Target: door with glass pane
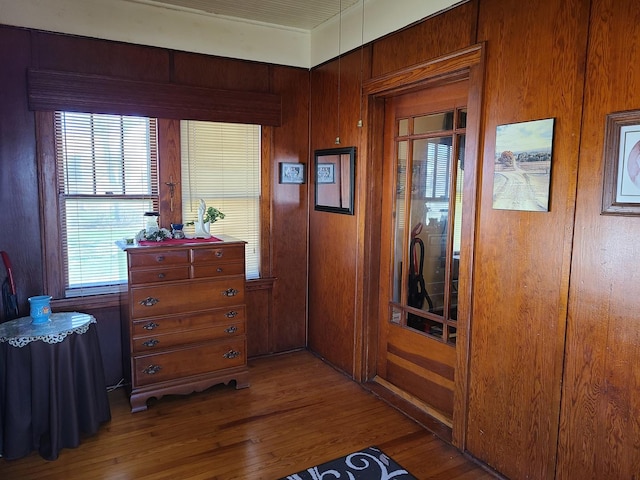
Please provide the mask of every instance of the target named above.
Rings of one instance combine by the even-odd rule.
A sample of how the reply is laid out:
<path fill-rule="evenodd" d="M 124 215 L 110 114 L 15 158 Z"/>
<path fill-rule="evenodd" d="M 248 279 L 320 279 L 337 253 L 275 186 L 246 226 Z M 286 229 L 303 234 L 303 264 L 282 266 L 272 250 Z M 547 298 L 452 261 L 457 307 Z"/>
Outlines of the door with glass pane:
<path fill-rule="evenodd" d="M 381 339 L 378 362 L 378 375 L 385 382 L 445 424 L 452 426 L 457 333 L 458 291 L 462 223 L 464 219 L 462 208 L 466 115 L 467 81 L 411 93 L 387 99 L 385 106 L 385 150 L 382 240 L 380 323 Z"/>

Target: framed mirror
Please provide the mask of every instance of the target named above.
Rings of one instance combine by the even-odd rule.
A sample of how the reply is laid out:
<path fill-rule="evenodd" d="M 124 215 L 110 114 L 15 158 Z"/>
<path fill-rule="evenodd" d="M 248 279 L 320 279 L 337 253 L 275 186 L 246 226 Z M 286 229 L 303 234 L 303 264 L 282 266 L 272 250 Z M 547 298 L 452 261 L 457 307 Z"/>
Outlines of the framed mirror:
<path fill-rule="evenodd" d="M 355 147 L 344 147 L 331 149 L 315 150 L 314 174 L 315 182 L 315 210 L 352 215 L 354 210 L 355 166 Z"/>

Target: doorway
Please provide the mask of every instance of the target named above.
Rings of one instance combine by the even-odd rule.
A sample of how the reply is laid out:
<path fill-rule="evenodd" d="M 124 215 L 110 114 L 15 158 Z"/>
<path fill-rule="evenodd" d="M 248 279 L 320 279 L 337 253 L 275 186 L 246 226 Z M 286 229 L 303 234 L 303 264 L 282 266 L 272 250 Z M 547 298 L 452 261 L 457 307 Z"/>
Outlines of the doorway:
<path fill-rule="evenodd" d="M 379 337 L 376 380 L 448 427 L 452 429 L 455 403 L 459 305 L 471 301 L 458 285 L 469 282 L 460 274 L 469 271 L 468 258 L 461 254 L 469 251 L 462 233 L 467 214 L 463 210 L 467 116 L 468 78 L 450 83 L 387 97 L 384 101 L 384 127 L 382 195 L 382 214 L 378 313 Z"/>

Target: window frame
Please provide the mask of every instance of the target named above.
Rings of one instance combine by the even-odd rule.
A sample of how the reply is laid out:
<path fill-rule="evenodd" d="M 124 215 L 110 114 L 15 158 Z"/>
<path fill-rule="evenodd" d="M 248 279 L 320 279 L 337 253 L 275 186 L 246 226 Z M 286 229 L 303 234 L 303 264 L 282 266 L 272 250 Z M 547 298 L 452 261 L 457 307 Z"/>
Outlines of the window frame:
<path fill-rule="evenodd" d="M 81 296 L 88 296 L 122 291 L 127 283 L 126 272 L 118 268 L 118 272 L 123 276 L 112 282 L 102 282 L 93 276 L 99 274 L 99 270 L 94 272 L 92 262 L 87 260 L 74 246 L 73 235 L 69 236 L 69 228 L 80 227 L 72 220 L 83 221 L 82 217 L 74 216 L 68 205 L 78 202 L 106 201 L 110 206 L 118 202 L 128 202 L 150 201 L 151 205 L 139 211 L 141 220 L 143 211 L 157 211 L 159 204 L 158 177 L 157 118 L 151 117 L 54 111 L 54 127 L 56 142 L 57 183 L 59 212 L 58 218 L 65 289 L 65 296 L 71 298 Z M 125 175 L 125 125 L 139 124 L 141 119 L 148 123 L 145 134 L 149 143 L 147 152 L 148 172 L 151 181 L 144 193 L 133 186 L 137 175 L 133 173 Z M 98 180 L 107 172 L 101 139 L 107 131 L 110 134 L 117 133 L 121 151 L 116 156 L 120 161 L 117 166 L 122 185 L 114 186 L 124 191 L 109 195 L 99 192 Z M 74 145 L 83 140 L 91 140 L 91 162 L 80 160 L 81 172 L 85 172 L 87 168 L 94 168 L 89 177 L 76 178 L 68 169 L 70 160 L 73 156 Z M 71 284 L 73 276 L 83 275 L 71 265 L 87 263 L 91 274 L 88 281 L 95 280 L 97 284 L 93 285 L 82 282 L 76 286 Z M 111 244 L 113 251 L 107 264 L 99 263 L 99 267 L 112 268 L 114 259 L 121 265 L 126 259 L 119 254 L 115 245 Z M 136 193 L 130 193 L 131 189 L 126 187 L 129 180 Z M 93 185 L 87 185 L 86 178 L 93 179 Z M 135 147 L 137 152 L 141 153 L 139 144 Z M 137 133 L 138 140 L 143 140 Z M 73 255 L 74 251 L 81 256 Z M 92 192 L 87 191 L 88 186 Z"/>

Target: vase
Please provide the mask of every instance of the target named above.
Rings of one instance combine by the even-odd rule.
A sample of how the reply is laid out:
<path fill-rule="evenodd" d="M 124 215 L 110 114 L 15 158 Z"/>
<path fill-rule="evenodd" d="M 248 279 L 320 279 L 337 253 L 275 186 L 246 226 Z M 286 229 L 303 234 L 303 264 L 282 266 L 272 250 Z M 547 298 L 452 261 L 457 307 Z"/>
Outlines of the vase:
<path fill-rule="evenodd" d="M 30 303 L 30 315 L 32 319 L 32 324 L 42 324 L 48 322 L 51 314 L 50 301 L 52 297 L 47 295 L 40 295 L 38 296 L 29 297 L 28 300 Z"/>
<path fill-rule="evenodd" d="M 195 233 L 194 237 L 197 238 L 202 238 L 207 239 L 211 237 L 210 230 L 210 222 L 203 223 L 199 222 L 195 222 Z"/>

